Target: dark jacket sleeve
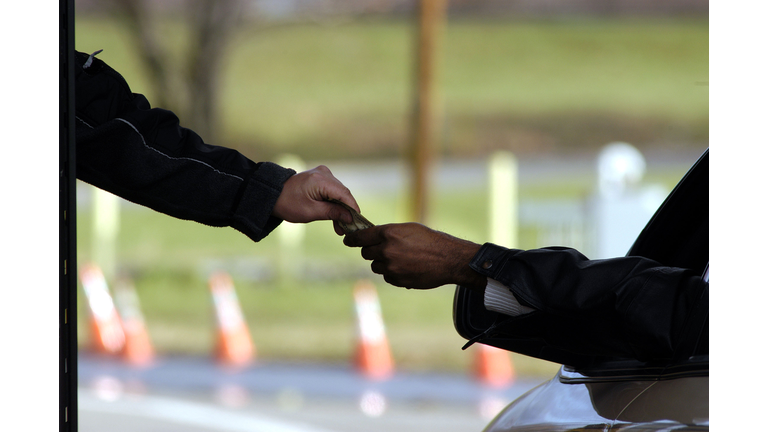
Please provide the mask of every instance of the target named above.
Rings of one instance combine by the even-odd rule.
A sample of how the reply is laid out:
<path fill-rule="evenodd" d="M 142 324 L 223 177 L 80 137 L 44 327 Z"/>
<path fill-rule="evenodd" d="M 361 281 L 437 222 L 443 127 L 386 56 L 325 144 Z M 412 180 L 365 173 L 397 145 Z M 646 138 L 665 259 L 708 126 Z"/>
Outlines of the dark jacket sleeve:
<path fill-rule="evenodd" d="M 255 163 L 234 150 L 204 143 L 201 137 L 191 130 L 181 127 L 178 118 L 170 111 L 152 107 L 144 96 L 132 93 L 126 81 L 113 69 L 100 60 L 93 57 L 87 68 L 83 67 L 90 57 L 86 54 L 76 53 L 75 71 L 76 81 L 76 140 L 77 178 L 133 202 L 177 218 L 196 221 L 211 226 L 232 226 L 256 242 L 268 235 L 281 221 L 270 215 L 285 182 L 295 171 L 267 162 Z"/>
<path fill-rule="evenodd" d="M 525 251 L 500 247 L 489 243 L 484 245 L 470 264 L 474 270 L 507 286 L 521 303 L 537 310 L 538 317 L 521 317 L 515 330 L 515 319 L 509 327 L 510 331 L 542 338 L 559 348 L 580 353 L 630 357 L 645 360 L 672 357 L 695 310 L 707 307 L 708 284 L 701 277 L 686 269 L 663 266 L 650 259 L 634 256 L 600 260 L 590 260 L 576 250 L 568 248 L 545 248 Z M 536 323 L 536 328 L 523 328 L 527 323 Z"/>

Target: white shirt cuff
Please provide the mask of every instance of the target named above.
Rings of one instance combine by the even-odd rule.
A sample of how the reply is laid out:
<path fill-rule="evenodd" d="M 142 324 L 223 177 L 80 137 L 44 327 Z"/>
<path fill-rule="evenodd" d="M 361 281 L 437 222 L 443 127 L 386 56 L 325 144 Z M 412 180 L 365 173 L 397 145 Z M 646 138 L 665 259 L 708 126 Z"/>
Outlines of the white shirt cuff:
<path fill-rule="evenodd" d="M 484 298 L 484 302 L 486 309 L 496 312 L 511 316 L 517 316 L 535 311 L 535 309 L 521 305 L 508 287 L 493 279 L 487 277 L 487 283 Z"/>

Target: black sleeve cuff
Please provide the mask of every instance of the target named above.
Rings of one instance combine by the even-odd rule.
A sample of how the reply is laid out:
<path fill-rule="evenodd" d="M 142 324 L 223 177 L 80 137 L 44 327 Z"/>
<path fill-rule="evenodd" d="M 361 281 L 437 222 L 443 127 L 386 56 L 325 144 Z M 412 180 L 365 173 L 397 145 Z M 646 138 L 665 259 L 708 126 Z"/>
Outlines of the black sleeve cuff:
<path fill-rule="evenodd" d="M 262 162 L 251 177 L 247 181 L 242 197 L 235 210 L 233 227 L 246 235 L 254 241 L 258 241 L 264 238 L 283 221 L 272 216 L 272 211 L 286 181 L 297 172 L 292 169 L 285 168 L 270 162 Z"/>
<path fill-rule="evenodd" d="M 490 243 L 485 243 L 476 254 L 470 263 L 470 268 L 483 275 L 490 278 L 497 279 L 496 277 L 504 266 L 506 256 L 511 252 L 514 254 L 517 250 L 513 249 L 509 249 Z"/>

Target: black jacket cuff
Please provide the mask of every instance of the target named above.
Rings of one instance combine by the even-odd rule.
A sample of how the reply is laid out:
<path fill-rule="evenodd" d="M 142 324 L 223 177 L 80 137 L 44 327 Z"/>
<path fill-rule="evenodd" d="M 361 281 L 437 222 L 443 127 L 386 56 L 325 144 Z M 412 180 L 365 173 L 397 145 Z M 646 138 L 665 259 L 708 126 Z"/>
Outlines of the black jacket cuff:
<path fill-rule="evenodd" d="M 247 181 L 243 194 L 235 210 L 233 227 L 246 235 L 254 241 L 258 241 L 264 238 L 280 224 L 282 220 L 272 216 L 272 211 L 286 181 L 297 172 L 292 169 L 285 168 L 270 162 L 262 162 Z"/>

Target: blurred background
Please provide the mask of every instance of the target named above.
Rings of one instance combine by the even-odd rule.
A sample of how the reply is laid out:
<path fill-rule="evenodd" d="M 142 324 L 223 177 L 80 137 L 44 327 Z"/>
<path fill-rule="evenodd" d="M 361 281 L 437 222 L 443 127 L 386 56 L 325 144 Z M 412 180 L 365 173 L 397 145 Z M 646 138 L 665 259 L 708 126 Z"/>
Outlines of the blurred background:
<path fill-rule="evenodd" d="M 415 220 L 479 244 L 488 241 L 523 249 L 559 245 L 575 247 L 593 258 L 622 255 L 661 201 L 709 144 L 709 23 L 707 1 L 634 1 L 367 0 L 77 0 L 76 5 L 76 48 L 86 53 L 104 49 L 100 56 L 153 104 L 176 112 L 184 126 L 197 131 L 208 143 L 235 148 L 255 161 L 270 160 L 301 171 L 324 163 L 352 191 L 366 217 L 377 224 Z M 346 248 L 328 221 L 301 226 L 286 224 L 257 244 L 232 229 L 208 227 L 171 218 L 102 193 L 83 183 L 78 184 L 78 260 L 100 266 L 111 289 L 127 280 L 157 358 L 212 358 L 217 344 L 217 313 L 208 284 L 213 272 L 229 274 L 254 348 L 255 364 L 351 365 L 358 342 L 353 288 L 363 280 L 375 285 L 395 371 L 409 373 L 434 372 L 471 377 L 475 355 L 460 349 L 465 341 L 454 332 L 452 317 L 453 287 L 415 293 L 389 286 L 360 258 L 359 250 Z M 516 376 L 541 381 L 550 378 L 560 366 L 509 353 Z M 78 297 L 78 329 L 82 356 L 95 351 L 89 297 L 82 288 Z"/>

